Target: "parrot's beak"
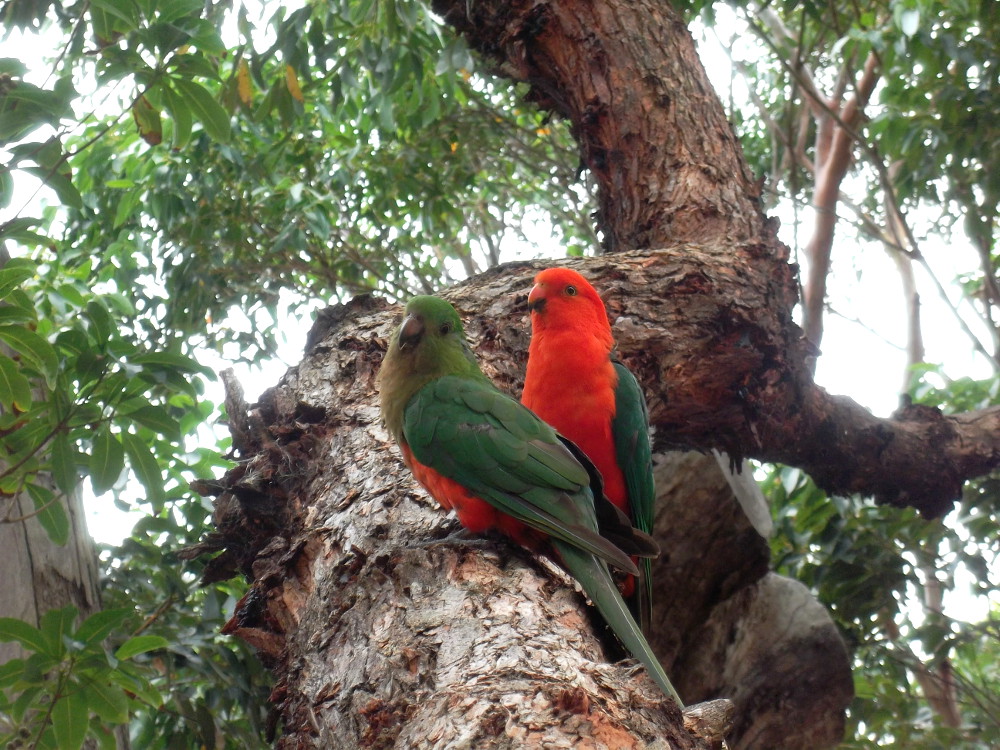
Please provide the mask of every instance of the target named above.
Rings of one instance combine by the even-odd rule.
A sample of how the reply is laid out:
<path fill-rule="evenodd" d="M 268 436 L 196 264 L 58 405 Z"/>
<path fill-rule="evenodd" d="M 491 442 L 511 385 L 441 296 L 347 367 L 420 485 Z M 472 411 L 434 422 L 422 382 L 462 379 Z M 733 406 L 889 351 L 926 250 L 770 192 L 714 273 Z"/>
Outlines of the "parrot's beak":
<path fill-rule="evenodd" d="M 425 327 L 422 319 L 412 314 L 405 318 L 399 332 L 399 344 L 401 351 L 413 347 L 419 342 L 424 332 Z"/>
<path fill-rule="evenodd" d="M 536 312 L 543 312 L 546 301 L 546 287 L 545 283 L 536 283 L 532 289 L 528 296 L 528 305 L 529 311 Z"/>

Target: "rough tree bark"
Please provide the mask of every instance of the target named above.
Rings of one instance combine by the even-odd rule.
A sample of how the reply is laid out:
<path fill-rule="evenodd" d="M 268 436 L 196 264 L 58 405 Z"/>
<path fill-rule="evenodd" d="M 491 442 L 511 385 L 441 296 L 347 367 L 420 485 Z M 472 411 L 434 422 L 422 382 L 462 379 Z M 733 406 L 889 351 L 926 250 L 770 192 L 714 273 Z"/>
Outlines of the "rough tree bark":
<path fill-rule="evenodd" d="M 644 675 L 606 662 L 619 654 L 603 648 L 586 625 L 590 614 L 559 571 L 505 543 L 478 544 L 443 538 L 455 526 L 412 484 L 379 424 L 373 382 L 395 315 L 376 300 L 361 299 L 320 316 L 307 357 L 249 412 L 235 397 L 228 410 L 242 464 L 217 487 L 216 534 L 193 552 L 224 548 L 207 570 L 210 577 L 244 573 L 253 583 L 226 630 L 252 642 L 273 665 L 280 681 L 273 697 L 285 725 L 281 747 L 708 747 L 682 729 L 677 709 L 662 702 Z M 576 263 L 605 291 L 621 352 L 645 385 L 659 448 L 724 449 L 735 463 L 748 456 L 800 466 L 831 492 L 863 492 L 934 515 L 949 508 L 964 480 L 1000 464 L 1000 410 L 950 417 L 914 408 L 882 421 L 847 399 L 832 397 L 812 383 L 809 359 L 816 354 L 790 318 L 796 299 L 794 269 L 759 207 L 757 190 L 681 22 L 666 5 L 648 2 L 442 2 L 436 10 L 506 74 L 530 84 L 532 99 L 570 120 L 599 188 L 600 230 L 612 255 Z M 758 662 L 774 659 L 773 675 L 788 675 L 790 654 L 843 649 L 801 591 L 766 573 L 766 555 L 746 518 L 720 505 L 702 520 L 669 513 L 656 532 L 665 550 L 661 578 L 683 583 L 660 597 L 658 647 L 690 702 L 726 691 L 746 707 L 765 695 L 772 715 L 788 704 Z M 513 264 L 450 291 L 487 373 L 503 388 L 518 394 L 527 344 L 526 293 L 537 264 Z M 798 739 L 758 709 L 737 716 L 741 747 L 819 747 L 830 743 L 830 733 Z M 704 519 L 719 525 L 715 536 L 740 540 L 729 556 L 691 554 L 681 568 L 682 541 Z M 772 620 L 798 600 L 803 606 L 802 625 L 779 654 L 746 637 L 773 629 Z M 836 719 L 843 703 L 843 652 L 830 673 L 818 674 L 813 694 L 828 692 L 834 709 L 819 710 L 816 726 Z"/>
<path fill-rule="evenodd" d="M 217 534 L 199 548 L 227 547 L 209 566 L 207 576 L 229 576 L 238 568 L 255 581 L 226 629 L 256 646 L 280 676 L 273 698 L 285 724 L 279 747 L 559 748 L 606 747 L 710 748 L 684 730 L 680 713 L 637 667 L 612 664 L 571 581 L 556 567 L 505 542 L 450 539 L 457 525 L 415 486 L 381 426 L 373 383 L 394 320 L 379 300 L 361 299 L 323 319 L 310 355 L 250 411 L 233 396 L 228 404 L 236 448 L 249 459 L 230 475 L 216 505 Z M 509 332 L 525 343 L 524 331 L 511 328 Z M 490 361 L 502 362 L 499 348 Z M 481 338 L 489 333 L 472 325 Z"/>
<path fill-rule="evenodd" d="M 529 98 L 569 119 L 581 146 L 581 158 L 598 182 L 599 224 L 609 250 L 668 247 L 678 251 L 688 264 L 668 253 L 647 259 L 649 266 L 630 278 L 633 285 L 659 280 L 658 297 L 643 320 L 651 336 L 640 344 L 662 352 L 663 358 L 642 356 L 644 383 L 670 383 L 673 405 L 684 404 L 676 411 L 653 396 L 656 422 L 684 448 L 723 448 L 737 460 L 746 455 L 801 466 L 828 492 L 867 492 L 883 502 L 914 507 L 933 517 L 949 510 L 965 478 L 983 474 L 1000 464 L 1000 408 L 946 419 L 933 410 L 904 407 L 894 421 L 876 420 L 853 401 L 830 396 L 812 382 L 811 365 L 816 352 L 790 317 L 798 291 L 788 251 L 760 210 L 758 185 L 751 177 L 737 142 L 695 52 L 693 40 L 677 14 L 667 4 L 651 2 L 466 2 L 438 0 L 434 8 L 504 74 L 530 85 Z M 651 269 L 676 260 L 670 280 Z M 676 333 L 679 325 L 692 326 L 686 334 Z M 600 269 L 588 266 L 605 286 Z M 690 342 L 691 349 L 665 349 Z"/>

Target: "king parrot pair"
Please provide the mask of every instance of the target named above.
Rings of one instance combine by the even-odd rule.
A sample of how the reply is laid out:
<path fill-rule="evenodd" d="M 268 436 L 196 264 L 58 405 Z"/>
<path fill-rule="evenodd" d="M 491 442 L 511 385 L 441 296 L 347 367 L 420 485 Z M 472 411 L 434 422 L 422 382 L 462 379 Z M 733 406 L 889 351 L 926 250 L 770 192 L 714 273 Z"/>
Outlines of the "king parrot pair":
<path fill-rule="evenodd" d="M 645 564 L 660 551 L 648 533 L 652 512 L 652 478 L 649 474 L 649 451 L 644 402 L 634 377 L 609 357 L 613 342 L 602 300 L 582 276 L 565 268 L 540 272 L 529 298 L 533 328 L 524 400 L 535 412 L 498 390 L 480 369 L 465 338 L 461 320 L 451 304 L 437 297 L 419 296 L 407 303 L 404 320 L 392 337 L 378 377 L 383 419 L 415 477 L 444 508 L 454 510 L 461 524 L 474 534 L 495 528 L 528 548 L 552 552 L 581 586 L 626 649 L 644 665 L 660 688 L 680 705 L 680 699 L 629 610 L 610 571 L 609 564 L 633 577 L 639 575 L 636 557 Z M 539 414 L 556 423 L 574 442 L 557 433 Z M 643 585 L 630 587 L 648 593 L 648 573 Z M 635 596 L 644 608 L 649 596 Z"/>

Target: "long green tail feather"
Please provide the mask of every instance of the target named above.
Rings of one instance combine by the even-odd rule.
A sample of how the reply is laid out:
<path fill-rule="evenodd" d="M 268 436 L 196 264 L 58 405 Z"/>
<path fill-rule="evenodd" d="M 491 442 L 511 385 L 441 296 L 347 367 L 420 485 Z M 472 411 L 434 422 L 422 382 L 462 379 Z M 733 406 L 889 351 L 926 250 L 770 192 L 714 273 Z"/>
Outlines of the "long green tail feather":
<path fill-rule="evenodd" d="M 578 548 L 553 538 L 552 543 L 559 553 L 567 569 L 581 585 L 611 629 L 632 655 L 645 666 L 650 675 L 667 696 L 671 696 L 683 709 L 683 703 L 639 628 L 618 590 L 605 562 Z"/>

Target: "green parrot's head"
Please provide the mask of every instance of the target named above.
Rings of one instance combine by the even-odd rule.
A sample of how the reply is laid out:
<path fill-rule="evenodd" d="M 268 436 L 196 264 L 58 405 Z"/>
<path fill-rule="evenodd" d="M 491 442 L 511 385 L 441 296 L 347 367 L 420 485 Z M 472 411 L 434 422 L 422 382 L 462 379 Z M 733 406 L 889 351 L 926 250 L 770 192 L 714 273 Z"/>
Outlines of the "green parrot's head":
<path fill-rule="evenodd" d="M 405 316 L 390 345 L 390 352 L 394 348 L 398 357 L 409 365 L 407 369 L 414 375 L 426 375 L 466 374 L 470 365 L 478 370 L 466 339 L 461 320 L 456 310 L 449 302 L 435 296 L 417 296 L 410 300 L 405 309 Z"/>
<path fill-rule="evenodd" d="M 397 440 L 401 434 L 403 414 L 407 403 L 418 390 L 431 381 L 447 375 L 484 378 L 466 339 L 459 314 L 449 302 L 435 296 L 419 296 L 411 299 L 406 306 L 403 321 L 393 334 L 379 374 L 379 386 L 383 415 L 387 427 Z"/>

